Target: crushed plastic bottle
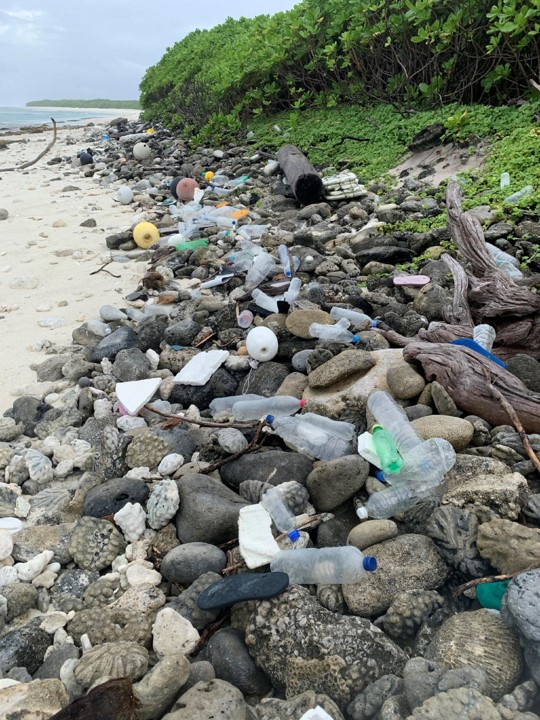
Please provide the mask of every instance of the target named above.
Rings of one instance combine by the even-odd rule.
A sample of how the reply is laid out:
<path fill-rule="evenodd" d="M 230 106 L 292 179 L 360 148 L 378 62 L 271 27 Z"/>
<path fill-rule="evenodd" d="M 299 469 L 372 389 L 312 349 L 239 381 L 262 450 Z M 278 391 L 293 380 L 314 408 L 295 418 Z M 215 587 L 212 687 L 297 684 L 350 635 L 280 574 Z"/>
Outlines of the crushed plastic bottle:
<path fill-rule="evenodd" d="M 291 306 L 299 297 L 302 285 L 302 281 L 299 277 L 295 277 L 291 279 L 289 287 L 285 293 L 284 292 L 283 299 Z"/>
<path fill-rule="evenodd" d="M 233 405 L 231 410 L 234 418 L 240 421 L 254 421 L 266 416 L 270 415 L 274 417 L 289 416 L 295 414 L 305 406 L 305 400 L 300 400 L 292 396 L 277 396 L 269 398 L 253 399 L 244 400 L 243 396 L 239 396 L 239 401 Z"/>
<path fill-rule="evenodd" d="M 360 506 L 356 509 L 356 513 L 359 519 L 364 520 L 369 517 L 377 519 L 387 519 L 412 508 L 425 498 L 432 494 L 431 489 L 421 490 L 413 488 L 407 485 L 399 485 L 387 488 L 378 492 L 373 493 L 365 504 Z"/>
<path fill-rule="evenodd" d="M 399 454 L 391 436 L 381 425 L 374 425 L 372 431 L 373 443 L 377 454 L 381 462 L 381 467 L 385 473 L 393 474 L 399 472 L 403 465 L 403 461 Z"/>
<path fill-rule="evenodd" d="M 334 325 L 329 325 L 316 323 L 312 323 L 309 328 L 309 332 L 311 336 L 322 340 L 354 344 L 358 343 L 360 339 L 358 335 L 352 333 L 347 329 L 350 323 L 346 318 L 342 318 Z"/>
<path fill-rule="evenodd" d="M 350 321 L 353 327 L 358 327 L 362 325 L 368 324 L 372 327 L 377 327 L 377 321 L 370 318 L 367 314 L 357 311 L 336 307 L 332 307 L 330 311 L 331 317 L 338 319 L 345 318 Z"/>
<path fill-rule="evenodd" d="M 278 313 L 279 309 L 277 303 L 277 299 L 268 295 L 261 290 L 257 288 L 252 291 L 252 296 L 255 302 L 259 307 L 272 313 Z"/>
<path fill-rule="evenodd" d="M 389 394 L 383 391 L 376 391 L 368 397 L 367 406 L 379 425 L 381 425 L 391 436 L 399 453 L 400 453 L 403 459 L 408 452 L 423 442 L 419 435 L 414 429 L 408 419 L 405 412 L 393 399 Z"/>
<path fill-rule="evenodd" d="M 508 186 L 510 185 L 510 176 L 508 172 L 502 172 L 500 178 L 500 188 L 503 189 Z"/>
<path fill-rule="evenodd" d="M 518 279 L 523 277 L 523 274 L 519 268 L 520 263 L 515 257 L 501 250 L 495 246 L 489 243 L 486 243 L 486 248 L 502 271 L 504 271 L 507 275 L 513 279 Z"/>
<path fill-rule="evenodd" d="M 271 517 L 277 529 L 282 532 L 286 532 L 290 540 L 294 542 L 299 539 L 300 535 L 299 531 L 295 528 L 295 517 L 286 502 L 283 494 L 276 486 L 264 492 L 261 498 L 261 504 Z"/>
<path fill-rule="evenodd" d="M 355 429 L 353 425 L 347 422 L 337 421 L 311 413 L 307 413 L 300 416 L 286 417 L 278 417 L 268 416 L 267 421 L 275 431 L 285 442 L 288 446 L 297 451 L 322 460 L 331 460 L 349 454 L 352 448 L 352 441 L 355 434 Z"/>
<path fill-rule="evenodd" d="M 238 395 L 216 398 L 210 403 L 209 408 L 213 416 L 219 413 L 231 411 L 233 406 L 237 403 L 242 401 L 265 400 L 267 399 L 263 396 L 256 394 L 246 394 L 242 395 Z"/>
<path fill-rule="evenodd" d="M 271 255 L 265 252 L 264 251 L 255 257 L 251 266 L 247 272 L 245 286 L 247 290 L 251 290 L 255 288 L 264 281 L 267 276 L 275 270 L 275 262 Z"/>
<path fill-rule="evenodd" d="M 530 185 L 527 185 L 516 192 L 505 198 L 504 201 L 506 203 L 514 204 L 519 202 L 526 197 L 532 193 L 534 188 Z"/>
<path fill-rule="evenodd" d="M 480 324 L 482 325 L 475 326 L 473 330 L 473 340 L 485 350 L 491 353 L 496 335 L 496 330 L 490 324 Z"/>
<path fill-rule="evenodd" d="M 372 556 L 366 556 L 354 546 L 310 548 L 294 550 L 282 550 L 271 560 L 271 572 L 287 572 L 291 584 L 349 584 L 358 582 L 365 573 L 375 571 L 377 567 L 377 560 Z"/>

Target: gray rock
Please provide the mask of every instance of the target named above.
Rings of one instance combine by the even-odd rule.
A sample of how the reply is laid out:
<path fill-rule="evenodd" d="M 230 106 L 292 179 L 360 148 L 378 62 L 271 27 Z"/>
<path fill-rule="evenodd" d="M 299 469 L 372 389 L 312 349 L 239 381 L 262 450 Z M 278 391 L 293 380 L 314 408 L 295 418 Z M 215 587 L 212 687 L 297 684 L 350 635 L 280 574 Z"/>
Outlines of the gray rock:
<path fill-rule="evenodd" d="M 448 720 L 502 720 L 501 716 L 492 700 L 473 689 L 467 688 L 457 688 L 431 697 L 421 706 L 415 709 L 413 713 L 409 716 L 408 720 L 438 720 L 442 718 Z"/>
<path fill-rule="evenodd" d="M 432 282 L 420 289 L 413 302 L 413 309 L 419 314 L 426 317 L 430 321 L 442 320 L 444 309 L 448 302 L 447 291 L 437 284 Z"/>
<path fill-rule="evenodd" d="M 442 438 L 450 442 L 456 451 L 462 450 L 469 446 L 473 438 L 475 428 L 468 420 L 460 418 L 443 415 L 431 415 L 433 416 L 419 418 L 412 421 L 413 427 L 424 440 L 437 437 Z"/>
<path fill-rule="evenodd" d="M 330 361 L 334 358 L 334 355 L 330 349 L 318 345 L 309 355 L 306 360 L 306 371 L 310 375 Z"/>
<path fill-rule="evenodd" d="M 123 382 L 141 380 L 147 378 L 150 367 L 150 362 L 144 353 L 137 347 L 133 347 L 121 351 L 117 354 L 113 364 L 112 373 L 119 381 Z"/>
<path fill-rule="evenodd" d="M 0 716 L 8 720 L 28 719 L 39 720 L 52 717 L 63 710 L 69 703 L 69 696 L 62 682 L 57 679 L 48 679 L 21 683 L 3 689 L 0 698 Z"/>
<path fill-rule="evenodd" d="M 177 696 L 181 688 L 185 685 L 190 673 L 190 664 L 187 658 L 181 654 L 164 656 L 133 688 L 134 694 L 141 702 L 141 717 L 145 720 L 158 720 L 170 706 Z"/>
<path fill-rule="evenodd" d="M 410 590 L 395 595 L 386 613 L 382 619 L 382 625 L 386 633 L 394 638 L 409 639 L 416 634 L 423 622 L 430 618 L 434 612 L 443 605 L 443 597 L 435 591 L 423 590 Z"/>
<path fill-rule="evenodd" d="M 369 548 L 369 553 L 377 558 L 378 566 L 377 572 L 364 575 L 360 582 L 343 586 L 344 597 L 349 609 L 353 614 L 367 617 L 384 612 L 390 605 L 395 595 L 406 590 L 421 589 L 435 589 L 442 585 L 448 573 L 448 567 L 439 555 L 433 542 L 423 535 L 402 535 Z"/>
<path fill-rule="evenodd" d="M 538 688 L 536 684 L 533 680 L 528 680 L 518 685 L 511 693 L 506 695 L 501 698 L 498 704 L 498 708 L 507 708 L 513 712 L 524 712 L 532 709 L 538 694 Z"/>
<path fill-rule="evenodd" d="M 215 669 L 216 677 L 226 681 L 235 686 L 245 695 L 263 695 L 272 688 L 267 677 L 255 664 L 244 641 L 244 634 L 238 629 L 227 627 L 219 630 L 212 636 L 207 647 L 209 659 Z"/>
<path fill-rule="evenodd" d="M 238 382 L 233 375 L 221 366 L 212 376 L 208 382 L 202 386 L 194 386 L 175 384 L 169 399 L 170 403 L 178 403 L 187 408 L 189 405 L 194 404 L 201 410 L 208 408 L 213 399 L 226 396 L 235 395 L 238 387 Z"/>
<path fill-rule="evenodd" d="M 246 505 L 240 496 L 219 482 L 204 475 L 185 475 L 178 483 L 180 499 L 180 507 L 176 517 L 177 536 L 182 543 L 197 542 L 206 542 L 212 544 L 218 544 L 226 542 L 237 536 L 238 529 L 237 525 L 240 509 Z"/>
<path fill-rule="evenodd" d="M 147 318 L 140 323 L 137 328 L 138 336 L 138 346 L 144 354 L 149 348 L 159 353 L 161 343 L 168 325 L 169 321 L 168 317 L 163 315 L 155 315 Z"/>
<path fill-rule="evenodd" d="M 344 710 L 356 694 L 382 675 L 401 672 L 405 662 L 405 653 L 364 618 L 336 615 L 321 607 L 305 588 L 291 586 L 284 594 L 271 600 L 259 603 L 246 631 L 246 643 L 258 666 L 264 670 L 278 693 L 290 696 L 310 690 L 326 694 Z"/>
<path fill-rule="evenodd" d="M 60 678 L 60 670 L 65 661 L 72 659 L 78 659 L 80 654 L 78 649 L 72 642 L 67 642 L 53 649 L 47 656 L 43 663 L 34 674 L 34 679 Z"/>
<path fill-rule="evenodd" d="M 447 505 L 435 509 L 426 526 L 427 534 L 434 540 L 441 555 L 448 564 L 467 577 L 483 577 L 489 574 L 489 564 L 481 558 L 476 544 L 479 522 L 475 515 L 467 510 Z"/>
<path fill-rule="evenodd" d="M 77 383 L 81 378 L 90 376 L 92 372 L 96 370 L 96 364 L 85 361 L 82 357 L 73 357 L 65 362 L 62 367 L 62 373 L 64 377 Z"/>
<path fill-rule="evenodd" d="M 38 595 L 38 589 L 31 584 L 24 582 L 16 582 L 1 588 L 1 593 L 7 601 L 7 613 L 4 619 L 8 622 L 21 615 L 30 609 L 36 606 Z"/>
<path fill-rule="evenodd" d="M 370 353 L 362 350 L 345 350 L 317 367 L 309 373 L 308 380 L 310 387 L 317 388 L 326 388 L 354 374 L 360 374 L 370 369 L 375 363 Z M 309 367 L 313 355 L 310 355 L 307 363 Z"/>
<path fill-rule="evenodd" d="M 131 328 L 127 327 L 121 327 L 102 339 L 93 350 L 91 357 L 91 362 L 101 362 L 102 359 L 107 358 L 112 361 L 121 350 L 136 347 L 138 340 L 137 334 Z"/>
<path fill-rule="evenodd" d="M 14 401 L 11 411 L 11 415 L 17 424 L 22 424 L 24 434 L 30 437 L 35 437 L 35 425 L 40 422 L 46 412 L 52 408 L 48 405 L 35 398 L 30 396 L 23 396 Z"/>
<path fill-rule="evenodd" d="M 486 672 L 480 668 L 471 666 L 465 666 L 449 670 L 444 664 L 422 658 L 417 657 L 409 660 L 405 667 L 403 678 L 407 700 L 411 710 L 422 705 L 427 699 L 441 692 L 463 687 L 473 689 L 485 695 L 489 688 L 489 681 Z"/>
<path fill-rule="evenodd" d="M 504 595 L 501 610 L 501 616 L 508 626 L 517 630 L 527 643 L 540 643 L 540 619 L 538 612 L 540 597 L 540 569 L 535 569 L 518 575 L 511 580 Z"/>
<path fill-rule="evenodd" d="M 67 361 L 71 359 L 69 355 L 56 355 L 46 359 L 45 361 L 33 367 L 36 372 L 37 380 L 41 382 L 48 381 L 53 382 L 63 378 L 62 367 Z"/>
<path fill-rule="evenodd" d="M 221 576 L 214 572 L 206 572 L 198 577 L 191 585 L 178 596 L 171 601 L 170 607 L 187 619 L 198 631 L 202 630 L 209 624 L 214 621 L 219 613 L 215 612 L 201 610 L 197 605 L 197 601 L 200 594 L 210 586 L 221 579 Z M 199 678 L 199 680 L 206 679 L 212 678 Z"/>
<path fill-rule="evenodd" d="M 302 373 L 306 373 L 307 369 L 307 359 L 314 350 L 309 349 L 305 349 L 298 352 L 293 356 L 291 361 L 293 368 L 297 371 Z"/>
<path fill-rule="evenodd" d="M 215 672 L 213 667 L 210 662 L 202 660 L 193 662 L 190 666 L 190 673 L 187 681 L 184 687 L 184 692 L 201 682 L 208 682 L 215 679 Z"/>
<path fill-rule="evenodd" d="M 184 319 L 168 327 L 165 331 L 164 338 L 169 345 L 190 346 L 202 329 L 202 325 L 193 321 L 192 319 Z"/>
<path fill-rule="evenodd" d="M 540 529 L 528 528 L 518 523 L 507 520 L 494 519 L 481 525 L 478 530 L 477 545 L 481 557 L 486 559 L 501 573 L 509 574 L 535 566 L 540 563 Z"/>
<path fill-rule="evenodd" d="M 519 353 L 515 355 L 507 361 L 507 369 L 522 381 L 528 389 L 534 392 L 540 392 L 540 362 L 531 356 Z"/>
<path fill-rule="evenodd" d="M 313 691 L 308 691 L 287 700 L 282 700 L 275 698 L 264 698 L 256 708 L 257 716 L 258 720 L 297 720 L 310 710 L 317 707 L 321 707 L 334 720 L 345 720 L 343 715 L 336 704 L 326 695 L 320 694 Z"/>
<path fill-rule="evenodd" d="M 406 413 L 407 417 L 411 422 L 418 419 L 433 415 L 432 409 L 426 405 L 422 404 L 418 404 L 404 408 Z"/>
<path fill-rule="evenodd" d="M 347 708 L 347 712 L 352 720 L 370 720 L 377 715 L 387 698 L 403 693 L 404 683 L 400 677 L 392 674 L 388 674 L 381 677 L 372 683 L 361 693 L 356 696 Z"/>
<path fill-rule="evenodd" d="M 9 216 L 9 215 L 8 211 L 4 208 L 0 208 L 0 221 L 6 220 Z"/>
<path fill-rule="evenodd" d="M 24 667 L 31 675 L 39 668 L 43 661 L 46 650 L 52 643 L 52 637 L 34 623 L 20 628 L 13 629 L 4 635 L 0 644 L 0 672 L 5 674 L 13 667 Z"/>
<path fill-rule="evenodd" d="M 243 482 L 247 480 L 257 480 L 265 483 L 271 475 L 276 470 L 269 482 L 273 485 L 279 485 L 293 478 L 302 485 L 306 484 L 307 478 L 313 468 L 313 461 L 305 455 L 292 452 L 284 452 L 280 450 L 270 450 L 265 452 L 247 454 L 235 461 L 226 464 L 220 470 L 221 479 L 227 484 L 236 489 Z"/>
<path fill-rule="evenodd" d="M 219 548 L 204 542 L 191 542 L 176 547 L 169 551 L 163 559 L 160 570 L 161 574 L 169 581 L 183 585 L 189 585 L 207 572 L 220 573 L 225 568 L 227 561 L 225 553 Z"/>
<path fill-rule="evenodd" d="M 460 416 L 461 413 L 448 393 L 442 385 L 436 381 L 431 382 L 431 395 L 436 408 L 440 415 L 453 416 Z"/>
<path fill-rule="evenodd" d="M 37 525 L 24 528 L 13 536 L 14 543 L 13 552 L 13 558 L 18 562 L 27 562 L 44 550 L 52 550 L 54 553 L 52 561 L 65 565 L 72 559 L 69 548 L 74 523 L 62 523 L 55 525 Z"/>
<path fill-rule="evenodd" d="M 355 526 L 351 531 L 347 539 L 347 543 L 356 547 L 361 551 L 371 546 L 392 538 L 398 534 L 398 528 L 395 522 L 391 520 L 369 520 Z"/>
<path fill-rule="evenodd" d="M 425 379 L 409 364 L 404 362 L 388 368 L 386 378 L 389 389 L 394 398 L 399 399 L 410 399 L 419 395 L 425 387 Z"/>
<path fill-rule="evenodd" d="M 149 496 L 149 491 L 145 481 L 129 478 L 120 478 L 118 479 L 109 481 L 90 489 L 86 496 L 83 507 L 83 514 L 94 517 L 99 518 L 115 514 L 128 503 L 138 503 L 143 504 Z"/>
<path fill-rule="evenodd" d="M 171 711 L 164 716 L 162 720 L 184 720 L 188 718 L 192 720 L 212 720 L 219 718 L 234 720 L 248 720 L 248 707 L 244 700 L 242 693 L 234 686 L 222 680 L 216 679 L 205 682 L 200 682 L 195 685 L 177 699 Z"/>
<path fill-rule="evenodd" d="M 248 376 L 239 386 L 239 394 L 248 393 L 258 394 L 266 397 L 273 397 L 289 373 L 289 369 L 285 365 L 272 361 L 260 363 L 259 367 L 251 371 Z"/>
<path fill-rule="evenodd" d="M 307 487 L 316 510 L 327 512 L 332 510 L 355 495 L 364 485 L 369 473 L 369 463 L 358 455 L 348 455 L 330 461 L 322 462 L 316 462 L 312 471 L 307 479 Z"/>

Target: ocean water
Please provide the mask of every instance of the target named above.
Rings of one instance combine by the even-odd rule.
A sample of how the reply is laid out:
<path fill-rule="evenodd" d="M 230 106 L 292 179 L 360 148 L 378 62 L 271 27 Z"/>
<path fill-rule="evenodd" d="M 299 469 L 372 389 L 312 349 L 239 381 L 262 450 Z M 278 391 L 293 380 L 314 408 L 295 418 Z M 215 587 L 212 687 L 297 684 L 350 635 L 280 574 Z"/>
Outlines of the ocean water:
<path fill-rule="evenodd" d="M 27 107 L 0 107 L 0 130 L 17 128 L 23 126 L 49 124 L 52 116 L 58 124 L 81 124 L 93 118 L 98 117 L 104 121 L 121 116 L 123 110 L 81 109 L 59 108 Z M 134 111 L 126 111 L 131 113 Z"/>

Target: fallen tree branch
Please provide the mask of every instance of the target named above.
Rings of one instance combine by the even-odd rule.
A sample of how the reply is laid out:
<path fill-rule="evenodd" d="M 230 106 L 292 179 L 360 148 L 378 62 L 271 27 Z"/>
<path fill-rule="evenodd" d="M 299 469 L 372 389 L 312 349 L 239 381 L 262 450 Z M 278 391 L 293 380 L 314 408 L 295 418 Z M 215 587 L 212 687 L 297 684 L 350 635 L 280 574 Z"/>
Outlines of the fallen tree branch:
<path fill-rule="evenodd" d="M 245 455 L 260 449 L 262 443 L 259 444 L 263 427 L 266 425 L 266 421 L 263 420 L 259 422 L 256 433 L 248 445 L 244 449 L 210 465 L 206 468 L 200 470 L 198 474 L 209 474 L 219 469 L 226 464 L 236 460 Z"/>
<path fill-rule="evenodd" d="M 173 427 L 184 422 L 197 425 L 202 427 L 219 428 L 252 429 L 261 424 L 260 422 L 248 423 L 221 423 L 199 419 L 194 419 L 163 412 L 147 404 L 143 408 L 169 420 L 168 427 Z"/>
<path fill-rule="evenodd" d="M 486 584 L 508 580 L 513 578 L 520 574 L 536 569 L 540 568 L 540 564 L 532 565 L 525 569 L 517 571 L 513 573 L 474 579 L 457 587 L 453 592 L 453 596 L 457 597 L 466 591 L 481 584 Z"/>
<path fill-rule="evenodd" d="M 515 410 L 512 406 L 499 390 L 492 385 L 490 372 L 485 366 L 483 369 L 489 390 L 491 393 L 501 404 L 510 418 L 513 425 L 517 431 L 522 441 L 528 456 L 538 471 L 540 471 L 540 461 L 533 449 L 530 443 L 528 436 L 525 432 L 517 414 Z"/>
<path fill-rule="evenodd" d="M 46 155 L 56 142 L 57 136 L 57 125 L 55 119 L 51 118 L 53 125 L 53 139 L 48 145 L 34 160 L 24 163 L 19 166 L 7 168 L 0 168 L 0 172 L 6 172 L 26 169 L 26 168 L 30 167 L 35 164 Z"/>

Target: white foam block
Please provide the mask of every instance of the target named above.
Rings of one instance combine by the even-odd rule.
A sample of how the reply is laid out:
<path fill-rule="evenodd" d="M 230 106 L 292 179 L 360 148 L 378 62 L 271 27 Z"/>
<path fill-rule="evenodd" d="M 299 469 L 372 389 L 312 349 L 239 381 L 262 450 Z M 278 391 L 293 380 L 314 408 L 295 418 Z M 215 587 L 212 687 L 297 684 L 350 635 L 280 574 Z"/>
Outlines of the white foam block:
<path fill-rule="evenodd" d="M 271 527 L 272 519 L 262 505 L 256 504 L 241 508 L 239 516 L 239 548 L 248 568 L 253 569 L 266 565 L 280 551 L 279 547 L 272 534 Z"/>
<path fill-rule="evenodd" d="M 162 378 L 152 378 L 142 380 L 125 382 L 116 384 L 115 390 L 118 400 L 126 411 L 131 415 L 136 415 L 141 408 L 152 398 L 162 382 Z"/>
<path fill-rule="evenodd" d="M 225 361 L 229 356 L 229 352 L 224 350 L 212 350 L 210 351 L 202 352 L 192 358 L 174 378 L 174 383 L 187 385 L 200 386 L 205 385 L 216 371 Z"/>
<path fill-rule="evenodd" d="M 324 709 L 317 705 L 315 708 L 307 711 L 299 720 L 334 720 Z"/>
<path fill-rule="evenodd" d="M 360 455 L 369 462 L 380 469 L 381 467 L 381 462 L 376 452 L 373 442 L 372 436 L 369 432 L 365 432 L 358 437 L 358 441 L 357 450 L 359 455 Z"/>

